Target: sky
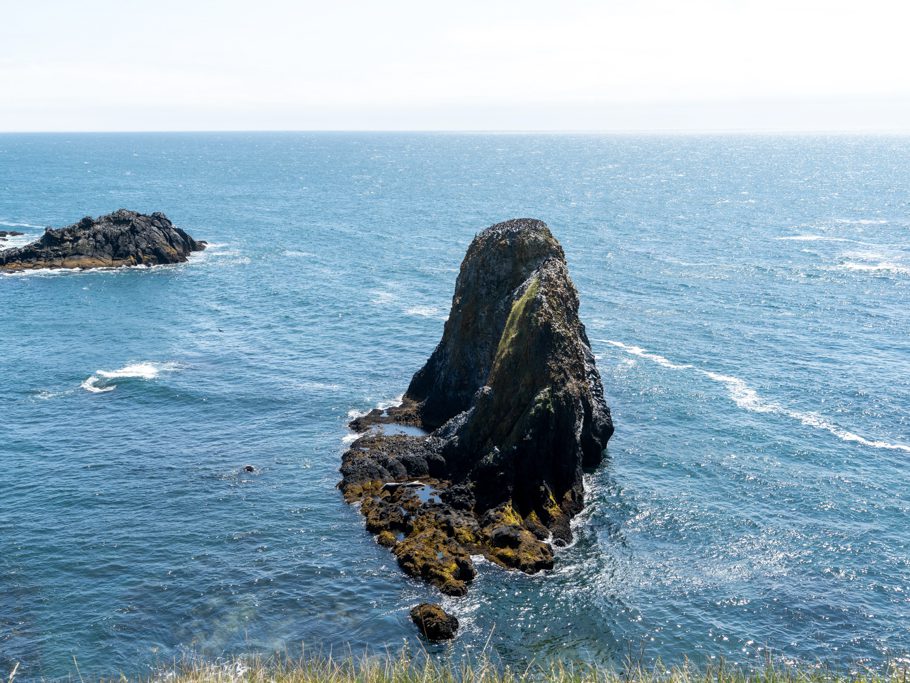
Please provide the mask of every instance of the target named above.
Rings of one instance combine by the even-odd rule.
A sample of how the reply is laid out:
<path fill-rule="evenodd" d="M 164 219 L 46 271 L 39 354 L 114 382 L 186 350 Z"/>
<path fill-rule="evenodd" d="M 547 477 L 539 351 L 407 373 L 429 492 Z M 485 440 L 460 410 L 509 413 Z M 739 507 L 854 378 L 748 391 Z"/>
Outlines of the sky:
<path fill-rule="evenodd" d="M 0 0 L 0 131 L 279 130 L 832 131 L 910 132 L 910 3 L 896 0 L 553 0 L 364 1 L 254 0 Z"/>

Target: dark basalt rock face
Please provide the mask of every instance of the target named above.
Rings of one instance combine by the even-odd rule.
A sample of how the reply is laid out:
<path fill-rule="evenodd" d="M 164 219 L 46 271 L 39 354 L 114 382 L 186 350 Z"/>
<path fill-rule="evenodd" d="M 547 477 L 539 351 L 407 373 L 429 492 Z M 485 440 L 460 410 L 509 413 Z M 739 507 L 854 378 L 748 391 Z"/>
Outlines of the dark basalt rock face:
<path fill-rule="evenodd" d="M 564 543 L 571 539 L 570 520 L 583 506 L 582 471 L 600 463 L 613 426 L 588 340 L 578 316 L 579 300 L 567 270 L 563 250 L 542 221 L 519 219 L 489 227 L 474 239 L 462 264 L 443 338 L 427 362 L 414 376 L 400 406 L 385 411 L 375 410 L 351 423 L 352 430 L 366 431 L 343 456 L 341 488 L 348 502 L 359 502 L 370 532 L 392 550 L 405 572 L 427 580 L 448 594 L 463 595 L 475 574 L 471 555 L 481 554 L 499 565 L 532 573 L 553 566 L 551 542 Z"/>
<path fill-rule="evenodd" d="M 166 264 L 184 262 L 190 253 L 204 249 L 205 242 L 195 240 L 180 228 L 175 227 L 165 215 L 158 212 L 146 215 L 120 208 L 114 213 L 96 218 L 86 217 L 77 223 L 61 229 L 48 228 L 40 239 L 23 247 L 0 251 L 0 270 L 21 270 L 43 268 L 87 268 Z"/>
<path fill-rule="evenodd" d="M 423 603 L 411 609 L 410 616 L 422 634 L 429 640 L 438 642 L 454 638 L 459 627 L 458 619 L 453 615 L 448 614 L 437 604 Z"/>

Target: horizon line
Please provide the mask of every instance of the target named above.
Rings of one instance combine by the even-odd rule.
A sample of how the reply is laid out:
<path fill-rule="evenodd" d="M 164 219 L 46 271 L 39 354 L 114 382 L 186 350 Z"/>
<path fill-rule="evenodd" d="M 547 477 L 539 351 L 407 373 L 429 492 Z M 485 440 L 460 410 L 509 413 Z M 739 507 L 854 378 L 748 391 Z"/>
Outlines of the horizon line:
<path fill-rule="evenodd" d="M 0 130 L 0 135 L 79 135 L 100 134 L 105 135 L 138 134 L 286 134 L 294 133 L 311 134 L 487 134 L 510 135 L 613 135 L 621 136 L 642 135 L 664 136 L 713 135 L 809 135 L 910 136 L 910 127 L 890 129 L 864 128 L 826 129 L 792 128 L 767 129 L 737 128 L 678 129 L 674 128 L 624 129 L 423 129 L 360 129 L 354 128 L 270 129 L 266 128 L 206 129 L 130 129 L 126 130 L 92 129 L 56 130 L 52 129 L 32 130 Z"/>

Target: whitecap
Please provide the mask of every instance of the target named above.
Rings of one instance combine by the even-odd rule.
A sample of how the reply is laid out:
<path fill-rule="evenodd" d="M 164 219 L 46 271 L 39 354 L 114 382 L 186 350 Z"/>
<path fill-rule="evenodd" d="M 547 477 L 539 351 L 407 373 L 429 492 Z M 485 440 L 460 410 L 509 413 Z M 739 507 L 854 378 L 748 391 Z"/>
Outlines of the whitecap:
<path fill-rule="evenodd" d="M 289 257 L 300 258 L 309 257 L 313 257 L 316 255 L 314 253 L 305 251 L 289 250 L 285 250 L 283 253 L 284 256 Z"/>
<path fill-rule="evenodd" d="M 704 370 L 698 371 L 713 380 L 725 384 L 732 400 L 740 407 L 750 411 L 762 413 L 781 412 L 780 406 L 763 400 L 754 389 L 748 386 L 744 380 L 736 377 Z"/>
<path fill-rule="evenodd" d="M 407 315 L 419 317 L 433 317 L 439 315 L 439 309 L 432 306 L 415 306 L 404 309 Z"/>
<path fill-rule="evenodd" d="M 664 367 L 672 369 L 686 369 L 694 367 L 688 364 L 677 364 L 660 355 L 649 352 L 642 348 L 637 346 L 624 344 L 624 343 L 612 340 L 598 339 L 597 341 L 609 344 L 613 346 L 621 349 L 629 353 L 655 362 Z"/>
<path fill-rule="evenodd" d="M 105 387 L 99 387 L 95 385 L 101 380 L 96 375 L 92 375 L 81 383 L 80 387 L 92 393 L 104 393 L 112 391 L 117 387 L 113 385 Z"/>
<path fill-rule="evenodd" d="M 910 266 L 903 265 L 887 261 L 883 261 L 876 263 L 867 263 L 846 261 L 833 269 L 842 270 L 855 272 L 878 273 L 910 275 Z"/>
<path fill-rule="evenodd" d="M 121 368 L 109 371 L 99 370 L 82 382 L 80 386 L 91 393 L 106 393 L 114 390 L 117 385 L 108 381 L 113 379 L 134 378 L 146 380 L 151 380 L 157 378 L 161 372 L 172 371 L 179 367 L 177 363 L 169 362 L 165 363 L 145 362 L 140 362 L 127 365 Z"/>
<path fill-rule="evenodd" d="M 884 219 L 835 219 L 835 222 L 840 224 L 855 225 L 884 225 L 888 223 L 888 221 Z"/>

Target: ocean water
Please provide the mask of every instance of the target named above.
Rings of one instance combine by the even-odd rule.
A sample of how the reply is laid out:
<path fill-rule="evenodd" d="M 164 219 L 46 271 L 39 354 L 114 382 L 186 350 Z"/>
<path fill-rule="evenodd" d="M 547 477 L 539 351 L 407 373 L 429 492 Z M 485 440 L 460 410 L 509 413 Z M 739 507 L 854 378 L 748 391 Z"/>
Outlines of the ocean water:
<path fill-rule="evenodd" d="M 96 272 L 42 272 L 0 276 L 0 676 L 18 662 L 22 679 L 82 674 L 144 674 L 179 657 L 308 650 L 358 651 L 422 647 L 407 616 L 410 605 L 440 596 L 402 574 L 335 489 L 349 415 L 396 399 L 439 340 L 461 258 L 474 233 L 495 222 L 520 215 L 545 219 L 564 246 L 616 425 L 607 463 L 587 478 L 588 506 L 575 525 L 577 538 L 553 571 L 529 578 L 484 564 L 468 597 L 442 600 L 464 624 L 454 645 L 428 647 L 432 656 L 459 657 L 486 649 L 506 663 L 551 657 L 590 661 L 707 662 L 721 657 L 749 668 L 772 658 L 848 669 L 910 663 L 910 139 L 897 137 L 678 137 L 403 134 L 0 135 L 0 224 L 29 234 L 116 209 L 160 210 L 211 248 L 184 265 Z"/>

